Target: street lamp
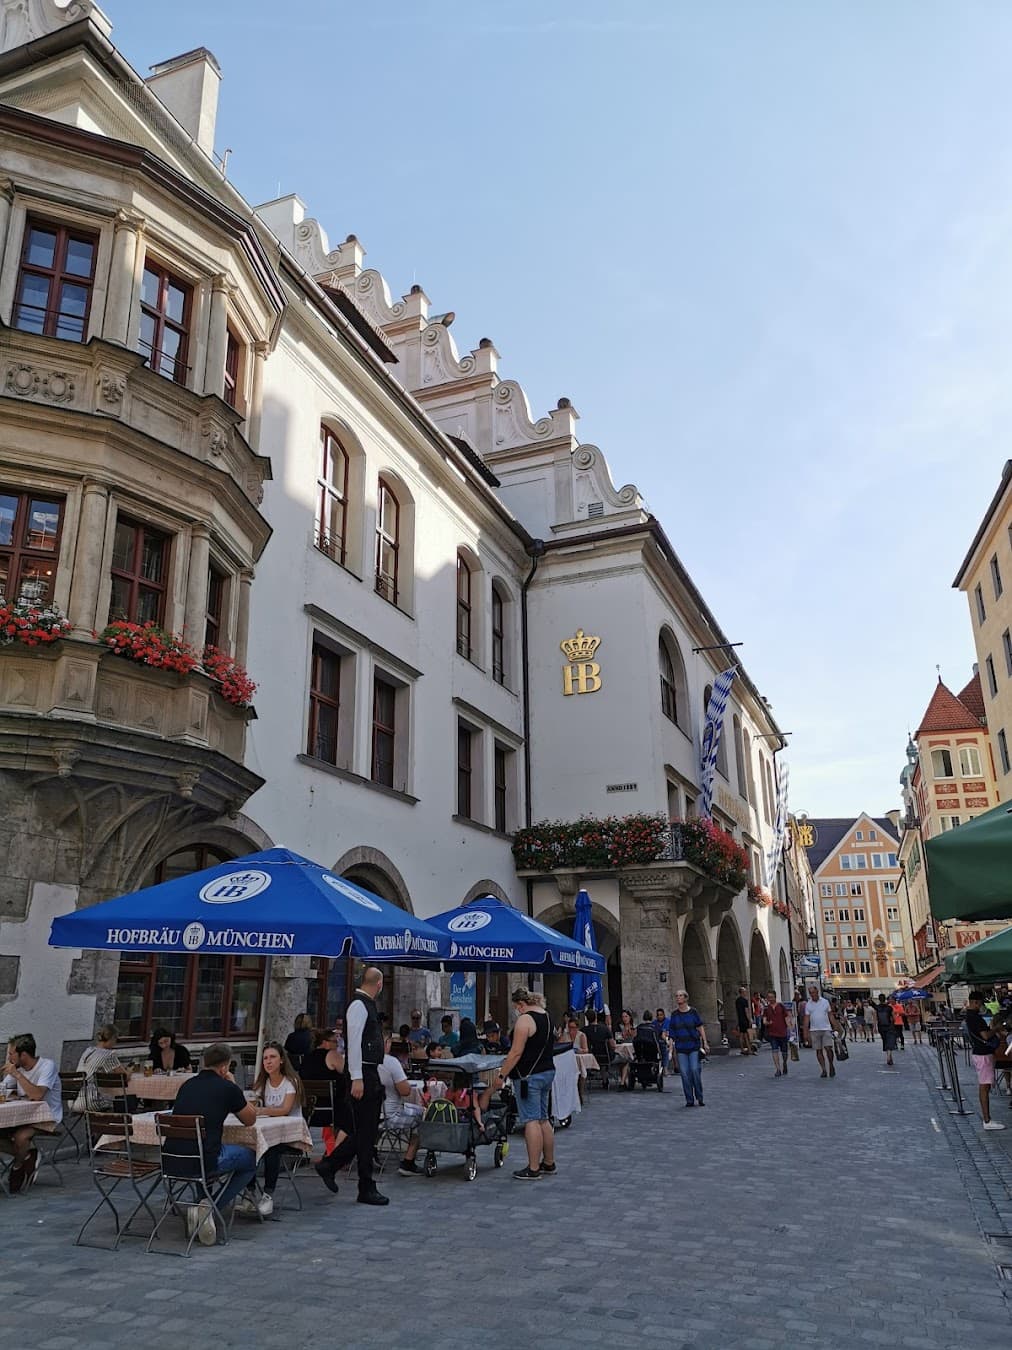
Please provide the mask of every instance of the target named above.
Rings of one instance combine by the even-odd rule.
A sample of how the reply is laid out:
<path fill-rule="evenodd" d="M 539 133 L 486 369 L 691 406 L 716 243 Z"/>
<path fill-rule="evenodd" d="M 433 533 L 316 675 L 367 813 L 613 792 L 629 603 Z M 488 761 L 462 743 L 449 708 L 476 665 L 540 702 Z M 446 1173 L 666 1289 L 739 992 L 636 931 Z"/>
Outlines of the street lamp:
<path fill-rule="evenodd" d="M 806 935 L 807 953 L 811 955 L 816 955 L 819 951 L 819 946 L 818 935 L 813 926 Z"/>

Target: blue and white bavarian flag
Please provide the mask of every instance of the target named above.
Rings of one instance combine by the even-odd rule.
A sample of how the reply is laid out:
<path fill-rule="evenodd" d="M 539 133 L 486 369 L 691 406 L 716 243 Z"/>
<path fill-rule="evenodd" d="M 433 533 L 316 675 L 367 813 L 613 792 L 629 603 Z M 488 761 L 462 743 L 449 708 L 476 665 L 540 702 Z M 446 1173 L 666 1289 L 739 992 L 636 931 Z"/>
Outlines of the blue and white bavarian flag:
<path fill-rule="evenodd" d="M 766 885 L 772 892 L 783 849 L 787 825 L 789 768 L 786 762 L 781 761 L 776 767 L 777 777 L 777 793 L 773 841 L 766 859 Z"/>
<path fill-rule="evenodd" d="M 702 738 L 700 770 L 702 796 L 701 815 L 708 817 L 712 814 L 713 782 L 725 712 L 732 684 L 738 668 L 732 668 L 722 672 L 714 683 L 707 709 Z"/>

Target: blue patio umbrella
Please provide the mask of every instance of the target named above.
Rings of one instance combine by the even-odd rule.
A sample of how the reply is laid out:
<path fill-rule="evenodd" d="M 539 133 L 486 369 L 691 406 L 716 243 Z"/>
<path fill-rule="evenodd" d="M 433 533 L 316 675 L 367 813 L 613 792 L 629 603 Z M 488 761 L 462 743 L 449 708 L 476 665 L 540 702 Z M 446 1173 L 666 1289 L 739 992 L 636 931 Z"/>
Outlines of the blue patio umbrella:
<path fill-rule="evenodd" d="M 930 996 L 924 990 L 915 988 L 903 988 L 896 993 L 895 997 L 897 1002 L 903 1002 L 921 999 L 926 999 Z"/>
<path fill-rule="evenodd" d="M 142 951 L 223 954 L 353 956 L 376 963 L 426 959 L 434 963 L 447 954 L 450 944 L 444 934 L 381 898 L 286 848 L 270 848 L 54 918 L 49 939 L 50 946 L 125 952 Z"/>
<path fill-rule="evenodd" d="M 603 981 L 598 973 L 576 973 L 569 976 L 569 1000 L 571 1009 L 580 1010 L 593 1006 L 598 1012 L 604 1008 Z M 591 897 L 586 889 L 580 889 L 576 898 L 573 938 L 587 948 L 596 951 L 596 940 L 593 926 Z"/>
<path fill-rule="evenodd" d="M 443 955 L 442 964 L 447 970 L 470 969 L 485 966 L 496 969 L 557 971 L 602 975 L 606 966 L 598 953 L 544 925 L 495 897 L 482 896 L 464 905 L 430 918 L 427 922 L 449 941 L 449 951 Z M 420 955 L 415 962 L 425 961 Z"/>

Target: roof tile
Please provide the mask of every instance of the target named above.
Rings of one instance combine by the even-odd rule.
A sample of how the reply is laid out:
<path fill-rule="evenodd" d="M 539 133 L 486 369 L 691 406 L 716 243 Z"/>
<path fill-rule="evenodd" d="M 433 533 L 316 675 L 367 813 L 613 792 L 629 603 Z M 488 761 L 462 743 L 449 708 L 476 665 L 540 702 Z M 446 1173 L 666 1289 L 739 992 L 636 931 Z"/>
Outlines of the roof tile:
<path fill-rule="evenodd" d="M 939 679 L 936 687 L 916 733 L 918 738 L 925 733 L 974 729 L 980 730 L 980 719 Z"/>

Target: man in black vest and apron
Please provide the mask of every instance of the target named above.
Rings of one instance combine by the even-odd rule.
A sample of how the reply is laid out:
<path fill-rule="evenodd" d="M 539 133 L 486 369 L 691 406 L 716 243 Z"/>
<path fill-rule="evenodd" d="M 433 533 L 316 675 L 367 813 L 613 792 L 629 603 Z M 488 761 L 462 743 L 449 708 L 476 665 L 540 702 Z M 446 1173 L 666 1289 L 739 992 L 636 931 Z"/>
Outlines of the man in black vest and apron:
<path fill-rule="evenodd" d="M 350 1103 L 354 1132 L 315 1167 L 327 1187 L 336 1194 L 338 1190 L 335 1173 L 356 1155 L 358 1172 L 358 1202 L 373 1205 L 387 1205 L 390 1199 L 378 1191 L 373 1180 L 374 1155 L 379 1129 L 384 1093 L 378 1071 L 384 1055 L 383 1031 L 375 1001 L 383 987 L 383 973 L 375 967 L 367 967 L 346 1011 L 345 1024 L 347 1073 L 351 1076 Z"/>
<path fill-rule="evenodd" d="M 554 1156 L 554 1134 L 549 1117 L 549 1096 L 555 1077 L 552 1024 L 539 996 L 520 986 L 512 992 L 511 1001 L 518 1014 L 512 1035 L 512 1046 L 500 1069 L 500 1083 L 511 1077 L 520 1122 L 523 1126 L 529 1166 L 513 1173 L 516 1179 L 531 1180 L 557 1174 Z"/>

